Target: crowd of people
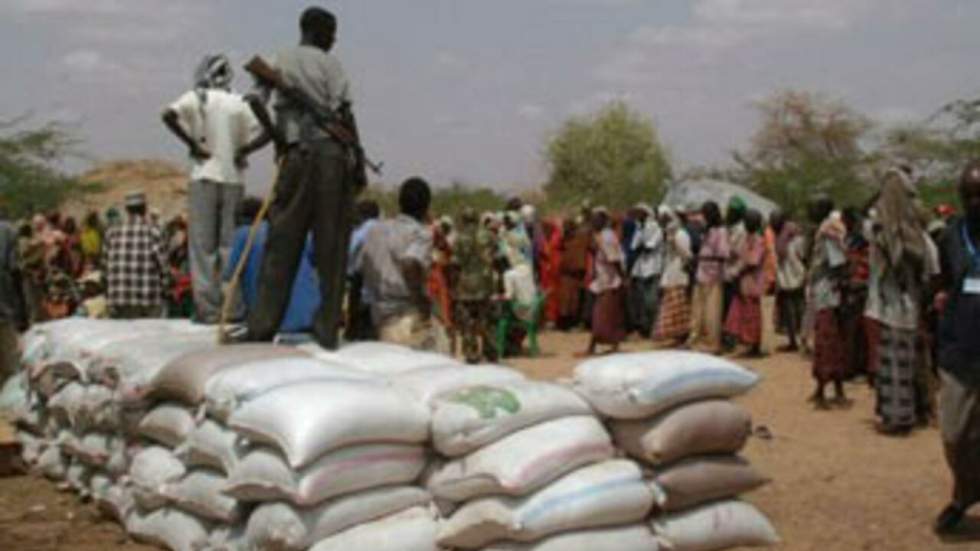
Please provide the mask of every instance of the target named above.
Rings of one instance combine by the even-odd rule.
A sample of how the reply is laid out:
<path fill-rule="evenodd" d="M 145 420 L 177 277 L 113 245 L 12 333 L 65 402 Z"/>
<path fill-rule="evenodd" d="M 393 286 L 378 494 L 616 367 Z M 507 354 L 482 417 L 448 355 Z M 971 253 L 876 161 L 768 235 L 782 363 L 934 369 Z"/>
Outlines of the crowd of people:
<path fill-rule="evenodd" d="M 953 501 L 936 522 L 937 531 L 956 527 L 969 506 L 980 501 L 980 339 L 975 338 L 980 304 L 980 162 L 967 167 L 960 182 L 963 216 L 947 205 L 929 214 L 920 203 L 910 170 L 898 167 L 884 174 L 875 198 L 865 205 L 838 205 L 827 196 L 813 196 L 805 213 L 762 212 L 734 196 L 726 204 L 638 205 L 622 213 L 586 203 L 572 215 L 542 217 L 534 206 L 513 198 L 501 212 L 465 211 L 454 217 L 431 215 L 431 186 L 420 177 L 404 181 L 399 192 L 399 212 L 385 217 L 375 202 L 353 203 L 365 181 L 363 151 L 340 138 L 356 136 L 347 77 L 331 51 L 336 39 L 337 19 L 321 8 L 310 8 L 300 18 L 301 44 L 278 53 L 274 65 L 292 83 L 285 90 L 261 81 L 253 93 L 244 97 L 231 92 L 233 72 L 227 56 L 207 56 L 194 72 L 193 88 L 164 109 L 162 122 L 188 149 L 192 167 L 187 212 L 163 226 L 142 192 L 127 195 L 123 209 L 89 214 L 81 224 L 56 212 L 13 224 L 0 212 L 0 377 L 15 366 L 17 332 L 33 323 L 73 316 L 126 319 L 174 316 L 210 325 L 226 319 L 242 322 L 239 335 L 223 334 L 230 342 L 269 342 L 275 335 L 310 334 L 325 348 L 337 348 L 341 326 L 347 341 L 379 340 L 464 356 L 472 364 L 538 351 L 537 332 L 549 326 L 561 331 L 588 330 L 581 356 L 617 350 L 631 334 L 660 346 L 750 357 L 797 350 L 812 357 L 813 403 L 820 409 L 848 406 L 844 382 L 862 376 L 875 388 L 880 431 L 890 435 L 905 434 L 922 424 L 939 421 L 956 485 Z M 276 143 L 280 174 L 267 217 L 261 200 L 245 196 L 244 179 L 248 156 L 272 141 Z M 276 114 L 275 125 L 266 106 L 271 100 Z M 347 130 L 335 133 L 340 118 Z"/>

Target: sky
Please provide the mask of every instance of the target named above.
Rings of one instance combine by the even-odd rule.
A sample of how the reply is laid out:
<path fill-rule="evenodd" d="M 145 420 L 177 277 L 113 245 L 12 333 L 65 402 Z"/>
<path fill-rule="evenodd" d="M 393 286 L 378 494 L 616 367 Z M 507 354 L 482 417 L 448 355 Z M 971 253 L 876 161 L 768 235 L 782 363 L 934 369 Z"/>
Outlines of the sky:
<path fill-rule="evenodd" d="M 754 103 L 778 90 L 792 88 L 819 92 L 840 100 L 886 124 L 922 120 L 951 99 L 979 96 L 980 2 L 969 0 L 336 0 L 317 3 L 337 13 L 340 24 L 337 52 L 352 80 L 356 113 L 369 154 L 385 163 L 385 183 L 392 184 L 418 174 L 439 185 L 455 181 L 513 191 L 537 185 L 548 175 L 541 156 L 546 142 L 569 117 L 589 113 L 619 98 L 653 121 L 677 168 L 725 164 L 734 149 L 743 148 L 759 120 Z M 34 121 L 61 120 L 76 126 L 92 159 L 160 158 L 182 163 L 185 153 L 158 122 L 161 109 L 188 88 L 193 69 L 203 54 L 225 52 L 239 65 L 255 53 L 272 53 L 297 42 L 297 19 L 308 0 L 0 0 L 0 67 L 7 77 L 0 91 L 0 119 L 31 113 Z M 263 189 L 272 172 L 266 154 L 249 174 L 250 187 Z M 245 91 L 251 84 L 240 70 L 235 87 Z"/>

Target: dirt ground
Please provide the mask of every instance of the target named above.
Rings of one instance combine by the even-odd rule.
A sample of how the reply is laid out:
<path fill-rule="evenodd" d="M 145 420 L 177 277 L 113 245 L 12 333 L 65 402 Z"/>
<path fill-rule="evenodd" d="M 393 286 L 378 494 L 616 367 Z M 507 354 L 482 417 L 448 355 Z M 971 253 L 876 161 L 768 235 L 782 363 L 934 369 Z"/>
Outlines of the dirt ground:
<path fill-rule="evenodd" d="M 772 439 L 753 439 L 744 453 L 759 469 L 773 479 L 773 483 L 748 498 L 771 518 L 785 542 L 778 549 L 789 551 L 869 551 L 980 550 L 980 517 L 969 524 L 963 537 L 954 541 L 939 541 L 930 530 L 931 521 L 947 501 L 950 485 L 937 430 L 923 429 L 906 438 L 886 438 L 874 432 L 873 395 L 863 384 L 852 384 L 847 389 L 855 404 L 848 410 L 816 411 L 805 400 L 812 390 L 807 361 L 795 355 L 780 355 L 745 364 L 765 377 L 759 388 L 741 401 L 754 415 L 756 425 L 770 429 Z M 116 525 L 99 517 L 91 507 L 80 505 L 71 494 L 59 493 L 51 483 L 29 477 L 0 480 L 0 551 L 131 551 L 151 549 L 125 541 L 125 536 Z M 518 360 L 512 364 L 539 379 L 557 379 L 569 376 L 575 363 L 574 354 L 585 346 L 585 335 L 548 334 L 542 338 L 543 358 Z M 630 343 L 628 350 L 649 348 L 646 343 Z"/>

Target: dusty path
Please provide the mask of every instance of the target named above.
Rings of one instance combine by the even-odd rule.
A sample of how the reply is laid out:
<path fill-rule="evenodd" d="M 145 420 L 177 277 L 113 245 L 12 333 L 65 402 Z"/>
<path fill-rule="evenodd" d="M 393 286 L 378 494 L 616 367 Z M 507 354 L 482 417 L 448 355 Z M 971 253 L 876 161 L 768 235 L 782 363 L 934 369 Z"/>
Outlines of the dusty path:
<path fill-rule="evenodd" d="M 765 377 L 763 384 L 742 402 L 754 413 L 756 425 L 764 425 L 774 434 L 771 440 L 753 439 L 745 454 L 775 482 L 749 498 L 770 516 L 786 543 L 779 549 L 797 551 L 881 551 L 980 550 L 980 520 L 973 541 L 941 542 L 930 531 L 931 521 L 947 500 L 949 483 L 938 435 L 934 429 L 921 430 L 906 438 L 884 438 L 873 430 L 873 396 L 863 385 L 850 385 L 848 390 L 855 403 L 851 409 L 826 412 L 815 411 L 805 400 L 812 389 L 806 361 L 792 354 L 746 363 Z M 149 548 L 126 542 L 121 529 L 102 519 L 88 507 L 80 506 L 72 495 L 58 493 L 50 483 L 28 477 L 0 480 L 0 551 L 135 551 Z M 585 335 L 547 334 L 541 341 L 546 357 L 519 360 L 512 363 L 535 378 L 554 379 L 569 376 L 576 361 L 572 355 L 585 346 Z M 626 349 L 648 349 L 647 343 L 631 343 Z"/>

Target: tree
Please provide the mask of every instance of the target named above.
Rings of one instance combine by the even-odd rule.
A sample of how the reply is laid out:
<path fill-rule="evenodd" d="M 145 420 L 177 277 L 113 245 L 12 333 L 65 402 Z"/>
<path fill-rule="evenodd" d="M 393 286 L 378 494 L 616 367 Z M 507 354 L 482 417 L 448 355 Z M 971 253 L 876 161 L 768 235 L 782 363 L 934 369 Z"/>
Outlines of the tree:
<path fill-rule="evenodd" d="M 867 199 L 872 190 L 864 184 L 871 161 L 861 148 L 862 141 L 872 127 L 870 120 L 841 103 L 822 96 L 800 91 L 783 91 L 763 100 L 757 106 L 762 116 L 762 124 L 754 135 L 748 153 L 735 153 L 735 159 L 740 168 L 736 172 L 738 180 L 778 203 L 788 212 L 797 215 L 802 214 L 809 198 L 816 194 L 826 194 L 842 205 L 855 205 Z"/>
<path fill-rule="evenodd" d="M 932 206 L 941 203 L 955 203 L 957 198 L 956 184 L 964 167 L 971 161 L 980 158 L 980 100 L 956 100 L 941 108 L 938 112 L 923 123 L 897 126 L 886 130 L 879 154 L 879 158 L 910 165 L 919 176 L 920 191 L 926 204 Z"/>
<path fill-rule="evenodd" d="M 629 207 L 639 201 L 656 202 L 663 194 L 667 183 L 671 176 L 671 167 L 653 123 L 632 110 L 623 102 L 618 101 L 609 104 L 593 115 L 573 118 L 565 122 L 555 136 L 547 143 L 545 157 L 551 173 L 544 190 L 553 206 L 563 208 L 575 206 L 585 200 L 615 208 Z"/>
<path fill-rule="evenodd" d="M 77 155 L 76 148 L 79 142 L 70 130 L 58 123 L 49 123 L 38 127 L 24 129 L 25 117 L 9 121 L 0 122 L 0 202 L 12 217 L 24 217 L 34 213 L 55 209 L 70 196 L 95 190 L 99 186 L 92 184 L 83 184 L 73 177 L 67 175 L 58 168 L 58 163 L 66 158 Z"/>

